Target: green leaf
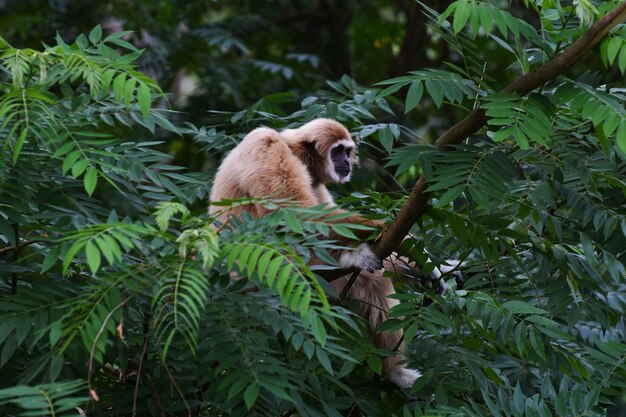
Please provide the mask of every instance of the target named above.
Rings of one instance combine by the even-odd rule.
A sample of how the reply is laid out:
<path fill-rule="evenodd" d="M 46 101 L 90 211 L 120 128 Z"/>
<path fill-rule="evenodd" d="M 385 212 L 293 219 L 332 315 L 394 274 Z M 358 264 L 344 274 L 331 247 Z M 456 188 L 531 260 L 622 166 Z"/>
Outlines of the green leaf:
<path fill-rule="evenodd" d="M 517 414 L 522 415 L 524 412 L 524 396 L 523 396 L 521 388 L 518 381 L 515 387 L 514 391 L 513 400 L 512 404 L 516 413 Z"/>
<path fill-rule="evenodd" d="M 515 343 L 518 353 L 520 357 L 524 355 L 526 338 L 527 336 L 527 330 L 526 325 L 521 321 L 516 327 L 514 333 Z"/>
<path fill-rule="evenodd" d="M 67 142 L 64 144 L 54 152 L 53 156 L 55 157 L 59 157 L 64 155 L 71 150 L 76 146 L 74 142 L 70 141 L 71 142 Z"/>
<path fill-rule="evenodd" d="M 305 354 L 307 358 L 311 359 L 315 351 L 315 347 L 313 343 L 309 340 L 305 340 L 303 344 L 302 349 Z"/>
<path fill-rule="evenodd" d="M 100 91 L 104 92 L 108 92 L 114 75 L 115 75 L 115 70 L 110 69 L 105 71 L 102 77 L 100 87 Z"/>
<path fill-rule="evenodd" d="M 113 82 L 113 90 L 115 98 L 118 102 L 122 102 L 124 95 L 124 87 L 126 83 L 126 75 L 125 73 L 121 73 L 121 74 L 117 76 Z"/>
<path fill-rule="evenodd" d="M 49 344 L 50 348 L 53 348 L 61 337 L 63 332 L 62 326 L 62 322 L 61 321 L 57 321 L 52 323 L 51 323 L 49 332 L 48 337 L 49 335 Z"/>
<path fill-rule="evenodd" d="M 229 401 L 230 400 L 240 393 L 250 382 L 250 379 L 242 377 L 236 379 L 234 383 L 229 388 L 227 397 Z"/>
<path fill-rule="evenodd" d="M 410 86 L 408 90 L 405 102 L 405 114 L 406 114 L 415 108 L 420 101 L 422 97 L 424 88 L 421 81 L 414 81 Z"/>
<path fill-rule="evenodd" d="M 104 256 L 107 261 L 108 261 L 109 265 L 113 265 L 115 258 L 114 254 L 113 249 L 110 245 L 110 241 L 103 236 L 99 236 L 94 238 L 95 241 L 100 251 Z"/>
<path fill-rule="evenodd" d="M 137 98 L 140 109 L 144 117 L 148 117 L 150 113 L 151 98 L 151 94 L 150 90 L 145 83 L 140 83 L 137 92 Z"/>
<path fill-rule="evenodd" d="M 618 126 L 622 120 L 622 118 L 619 114 L 613 113 L 615 114 L 610 115 L 607 117 L 602 125 L 602 129 L 605 136 L 609 137 L 615 130 Z"/>
<path fill-rule="evenodd" d="M 299 311 L 299 307 L 302 297 L 302 293 L 306 290 L 306 286 L 302 284 L 295 286 L 295 290 L 288 290 L 288 294 L 291 294 L 288 306 L 290 310 L 295 312 Z M 292 283 L 295 284 L 295 279 Z"/>
<path fill-rule="evenodd" d="M 453 30 L 455 34 L 461 31 L 466 24 L 470 16 L 470 8 L 467 0 L 460 0 L 456 2 L 457 6 L 454 14 L 453 23 Z"/>
<path fill-rule="evenodd" d="M 258 383 L 254 382 L 253 381 L 246 389 L 244 393 L 244 402 L 248 410 L 253 406 L 258 396 L 260 387 Z"/>
<path fill-rule="evenodd" d="M 46 255 L 42 263 L 41 269 L 41 273 L 43 273 L 49 270 L 56 262 L 58 258 L 60 251 L 60 247 L 56 246 L 49 250 L 49 251 Z"/>
<path fill-rule="evenodd" d="M 130 78 L 126 80 L 126 81 L 123 88 L 123 96 L 124 102 L 126 107 L 129 108 L 133 98 L 135 90 L 135 86 L 137 82 L 138 81 L 134 78 Z"/>
<path fill-rule="evenodd" d="M 514 127 L 513 130 L 513 135 L 515 140 L 519 146 L 520 148 L 524 150 L 529 148 L 529 142 L 527 137 L 519 127 Z"/>
<path fill-rule="evenodd" d="M 437 80 L 426 80 L 426 88 L 434 103 L 437 108 L 439 108 L 443 102 L 444 90 L 442 83 Z"/>
<path fill-rule="evenodd" d="M 382 370 L 382 362 L 379 356 L 375 354 L 371 354 L 367 356 L 366 360 L 369 367 L 371 369 L 377 374 L 380 375 Z"/>
<path fill-rule="evenodd" d="M 275 279 L 276 279 L 278 271 L 280 268 L 282 264 L 283 260 L 281 257 L 275 257 L 270 263 L 266 274 L 267 284 L 271 289 L 272 287 Z"/>
<path fill-rule="evenodd" d="M 502 304 L 502 308 L 503 308 L 515 314 L 548 314 L 545 310 L 535 307 L 523 301 L 515 300 L 511 300 L 513 301 L 508 301 Z"/>
<path fill-rule="evenodd" d="M 261 256 L 258 261 L 257 272 L 258 276 L 262 278 L 264 275 L 272 258 L 273 254 L 272 252 L 268 251 Z"/>
<path fill-rule="evenodd" d="M 545 347 L 543 342 L 541 338 L 541 336 L 537 336 L 533 330 L 531 329 L 528 334 L 531 345 L 532 346 L 534 351 L 539 357 L 545 361 L 546 360 Z"/>
<path fill-rule="evenodd" d="M 68 250 L 65 254 L 63 261 L 63 273 L 66 273 L 72 261 L 77 253 L 83 248 L 85 244 L 85 240 L 78 240 L 72 244 Z"/>
<path fill-rule="evenodd" d="M 134 45 L 120 38 L 122 38 L 132 33 L 132 31 L 120 31 L 122 32 L 117 32 L 110 35 L 105 38 L 103 42 L 109 42 L 121 47 L 127 49 L 131 51 L 137 51 Z"/>
<path fill-rule="evenodd" d="M 471 37 L 472 39 L 475 38 L 479 31 L 480 27 L 480 15 L 478 11 L 477 2 L 472 1 L 467 4 L 470 6 L 470 14 L 469 21 L 470 19 Z"/>
<path fill-rule="evenodd" d="M 609 41 L 607 47 L 607 60 L 611 65 L 614 61 L 616 56 L 622 45 L 623 41 L 620 36 L 613 36 Z"/>
<path fill-rule="evenodd" d="M 619 54 L 618 61 L 618 65 L 621 73 L 624 74 L 626 70 L 626 45 L 625 45 L 621 47 Z"/>
<path fill-rule="evenodd" d="M 448 190 L 443 194 L 441 195 L 436 203 L 436 206 L 441 207 L 447 206 L 449 204 L 453 201 L 463 193 L 465 189 L 465 184 L 460 184 Z"/>
<path fill-rule="evenodd" d="M 88 166 L 89 164 L 89 160 L 87 159 L 82 159 L 78 161 L 73 165 L 72 166 L 71 173 L 73 177 L 78 178 L 85 170 Z"/>
<path fill-rule="evenodd" d="M 619 148 L 622 152 L 626 152 L 626 121 L 622 120 L 616 133 L 616 142 Z"/>
<path fill-rule="evenodd" d="M 101 256 L 99 251 L 96 245 L 91 240 L 86 243 L 85 250 L 87 261 L 93 275 L 95 275 L 98 270 L 100 266 L 101 260 Z"/>
<path fill-rule="evenodd" d="M 336 102 L 329 102 L 326 107 L 326 117 L 333 119 L 336 119 L 338 114 L 339 108 Z"/>
<path fill-rule="evenodd" d="M 107 243 L 107 248 L 110 249 L 114 259 L 121 263 L 122 257 L 122 251 L 119 245 L 115 239 L 108 234 L 101 235 L 103 241 Z M 105 249 L 100 249 L 106 256 L 107 250 Z"/>
<path fill-rule="evenodd" d="M 98 24 L 91 30 L 88 36 L 89 39 L 92 44 L 96 44 L 97 43 L 101 40 L 102 34 L 102 30 L 100 24 Z"/>
<path fill-rule="evenodd" d="M 77 150 L 70 152 L 64 159 L 62 166 L 62 171 L 63 173 L 67 173 L 72 167 L 76 161 L 81 155 L 81 151 L 80 150 Z"/>
<path fill-rule="evenodd" d="M 493 29 L 494 23 L 494 19 L 493 14 L 491 8 L 487 5 L 483 3 L 478 3 L 478 11 L 480 18 L 480 22 L 483 29 L 486 35 L 490 35 Z"/>
<path fill-rule="evenodd" d="M 62 355 L 53 355 L 50 362 L 49 373 L 49 378 L 51 382 L 54 382 L 58 377 L 63 367 L 64 363 L 64 359 Z"/>
<path fill-rule="evenodd" d="M 332 375 L 333 374 L 333 370 L 331 365 L 330 360 L 327 354 L 322 348 L 318 347 L 316 349 L 316 356 L 319 361 L 327 372 Z"/>
<path fill-rule="evenodd" d="M 257 267 L 257 262 L 262 253 L 266 250 L 268 249 L 264 247 L 257 247 L 251 254 L 249 258 L 247 259 L 246 264 L 247 262 L 246 269 L 246 275 L 250 277 Z"/>
<path fill-rule="evenodd" d="M 331 224 L 331 227 L 334 232 L 339 235 L 353 240 L 358 240 L 357 236 L 346 226 L 341 224 Z"/>
<path fill-rule="evenodd" d="M 83 33 L 79 34 L 75 41 L 76 44 L 80 46 L 81 50 L 82 48 L 83 50 L 88 48 L 88 42 L 86 37 L 85 37 Z"/>
<path fill-rule="evenodd" d="M 289 295 L 284 292 L 289 282 L 298 278 L 291 275 L 293 271 L 291 264 L 284 264 L 281 269 L 280 273 L 276 282 L 275 287 L 279 294 L 284 301 Z"/>
<path fill-rule="evenodd" d="M 389 126 L 384 127 L 378 131 L 378 136 L 381 143 L 386 151 L 389 152 L 392 150 L 394 137 Z"/>
<path fill-rule="evenodd" d="M 312 330 L 315 338 L 321 346 L 326 344 L 327 334 L 325 327 L 321 321 L 320 317 L 316 316 L 311 316 L 311 320 Z"/>
<path fill-rule="evenodd" d="M 27 128 L 24 128 L 20 133 L 16 141 L 13 152 L 13 165 L 16 165 L 23 146 L 24 145 L 27 132 Z"/>
<path fill-rule="evenodd" d="M 298 311 L 301 316 L 305 316 L 309 311 L 310 304 L 312 297 L 312 291 L 310 290 L 306 290 L 308 291 L 305 291 L 303 296 L 300 301 L 298 307 Z"/>
<path fill-rule="evenodd" d="M 508 128 L 498 130 L 498 131 L 494 133 L 493 138 L 494 141 L 499 142 L 506 140 L 512 136 L 515 129 L 514 127 L 506 127 Z"/>
<path fill-rule="evenodd" d="M 286 225 L 289 230 L 295 233 L 300 234 L 304 233 L 304 230 L 300 221 L 295 215 L 292 211 L 287 210 L 283 212 L 283 217 Z"/>
<path fill-rule="evenodd" d="M 84 187 L 88 195 L 92 195 L 96 187 L 97 183 L 98 172 L 96 168 L 92 167 L 89 167 L 86 172 L 84 179 Z"/>

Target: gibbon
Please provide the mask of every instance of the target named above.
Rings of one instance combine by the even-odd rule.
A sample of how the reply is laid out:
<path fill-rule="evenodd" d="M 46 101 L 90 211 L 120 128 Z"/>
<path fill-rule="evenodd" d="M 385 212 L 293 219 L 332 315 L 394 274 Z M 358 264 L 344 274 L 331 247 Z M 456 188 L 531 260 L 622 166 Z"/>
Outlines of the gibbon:
<path fill-rule="evenodd" d="M 325 184 L 349 182 L 356 159 L 356 145 L 343 125 L 333 120 L 320 118 L 305 124 L 298 128 L 278 131 L 265 127 L 258 128 L 249 133 L 226 157 L 218 169 L 211 192 L 210 202 L 243 198 L 264 198 L 289 199 L 295 204 L 305 207 L 310 207 L 322 204 L 337 207 Z M 388 310 L 399 302 L 387 296 L 395 294 L 393 282 L 383 275 L 382 264 L 367 244 L 360 241 L 368 237 L 372 232 L 355 230 L 360 242 L 355 242 L 341 236 L 330 236 L 343 246 L 354 249 L 331 252 L 342 268 L 357 268 L 362 270 L 346 297 L 359 303 L 360 313 L 367 321 L 377 347 L 391 350 L 401 347 L 402 331 L 379 332 L 378 327 L 387 317 Z M 400 352 L 383 360 L 383 370 L 390 381 L 402 388 L 409 388 L 421 374 L 417 371 L 406 367 L 401 363 L 405 358 Z M 257 218 L 266 214 L 269 210 L 261 205 L 250 204 L 233 207 L 225 212 L 221 206 L 210 205 L 209 212 L 220 223 L 226 223 L 230 215 L 240 216 L 245 210 Z M 356 214 L 340 220 L 340 222 L 380 226 L 382 222 L 369 220 Z M 331 281 L 331 286 L 340 294 L 350 277 L 350 275 Z M 385 265 L 389 270 L 394 271 L 393 261 L 387 258 Z"/>

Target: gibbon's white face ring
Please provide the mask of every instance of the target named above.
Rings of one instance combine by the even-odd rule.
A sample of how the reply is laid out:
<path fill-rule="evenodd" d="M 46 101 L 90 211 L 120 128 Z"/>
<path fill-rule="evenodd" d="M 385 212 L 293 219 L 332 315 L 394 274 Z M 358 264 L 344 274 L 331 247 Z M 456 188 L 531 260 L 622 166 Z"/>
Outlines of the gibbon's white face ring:
<path fill-rule="evenodd" d="M 355 145 L 352 140 L 344 139 L 339 139 L 329 150 L 327 156 L 327 163 L 329 167 L 332 167 L 330 174 L 332 180 L 337 183 L 345 183 L 349 181 L 352 173 L 352 168 L 348 175 L 342 177 L 336 172 L 334 168 L 334 164 L 331 157 L 332 150 L 339 146 L 342 146 L 347 149 L 350 149 L 351 157 L 355 151 Z"/>

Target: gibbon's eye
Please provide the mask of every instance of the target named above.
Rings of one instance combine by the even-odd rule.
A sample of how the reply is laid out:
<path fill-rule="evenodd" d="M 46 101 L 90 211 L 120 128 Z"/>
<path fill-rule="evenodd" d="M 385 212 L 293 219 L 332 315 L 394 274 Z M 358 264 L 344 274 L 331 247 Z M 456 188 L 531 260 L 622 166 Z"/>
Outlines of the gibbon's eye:
<path fill-rule="evenodd" d="M 334 158 L 345 158 L 346 155 L 348 155 L 348 151 L 347 153 L 346 150 L 347 148 L 343 145 L 338 145 L 331 150 L 331 157 Z"/>

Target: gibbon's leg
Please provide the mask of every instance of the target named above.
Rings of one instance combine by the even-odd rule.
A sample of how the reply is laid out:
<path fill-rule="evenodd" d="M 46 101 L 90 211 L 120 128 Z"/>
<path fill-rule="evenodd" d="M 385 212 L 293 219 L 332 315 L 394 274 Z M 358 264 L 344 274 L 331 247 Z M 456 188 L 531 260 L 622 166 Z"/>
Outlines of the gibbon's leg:
<path fill-rule="evenodd" d="M 362 271 L 348 292 L 347 298 L 358 303 L 359 313 L 367 322 L 374 339 L 375 347 L 393 350 L 397 347 L 402 350 L 401 340 L 404 333 L 400 330 L 392 332 L 382 332 L 378 331 L 379 326 L 387 319 L 389 309 L 398 304 L 397 300 L 387 297 L 395 292 L 392 281 L 388 278 L 382 276 L 384 271 L 380 270 L 372 272 Z M 396 351 L 395 355 L 383 359 L 383 371 L 391 382 L 402 388 L 410 388 L 414 381 L 422 375 L 416 370 L 408 368 L 401 363 L 405 358 L 402 353 Z M 349 275 L 331 282 L 331 286 L 340 294 L 350 278 Z"/>

